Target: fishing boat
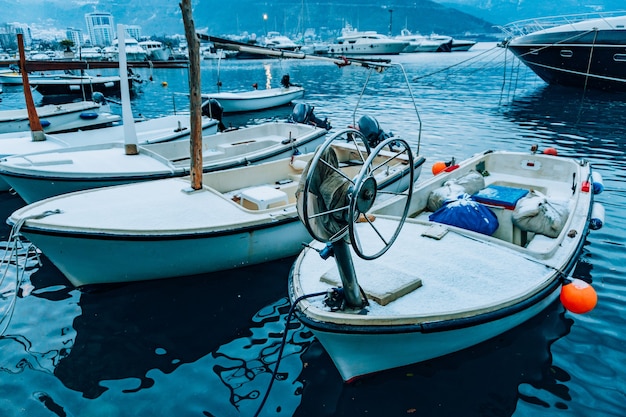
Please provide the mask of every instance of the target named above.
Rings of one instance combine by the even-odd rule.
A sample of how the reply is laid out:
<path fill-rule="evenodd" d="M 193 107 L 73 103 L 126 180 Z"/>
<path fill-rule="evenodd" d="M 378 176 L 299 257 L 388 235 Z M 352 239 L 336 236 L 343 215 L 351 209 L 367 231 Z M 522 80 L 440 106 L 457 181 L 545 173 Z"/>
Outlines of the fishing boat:
<path fill-rule="evenodd" d="M 139 145 L 137 154 L 130 156 L 125 154 L 125 144 L 121 142 L 65 148 L 21 155 L 0 159 L 0 176 L 28 203 L 61 194 L 93 188 L 143 181 L 184 176 L 190 174 L 190 142 L 188 134 L 184 140 Z M 203 172 L 207 172 L 289 157 L 296 149 L 303 153 L 312 151 L 322 143 L 327 130 L 323 128 L 305 124 L 284 122 L 269 122 L 262 124 L 205 136 L 202 142 L 202 152 Z"/>
<path fill-rule="evenodd" d="M 60 104 L 50 104 L 35 108 L 38 115 L 44 132 L 51 133 L 91 129 L 98 127 L 110 126 L 121 121 L 121 116 L 111 113 L 110 107 L 103 96 L 99 99 L 97 95 L 95 101 L 83 101 Z M 0 110 L 0 134 L 5 133 L 25 131 L 30 131 L 30 124 L 27 109 Z"/>
<path fill-rule="evenodd" d="M 92 99 L 92 94 L 96 92 L 109 96 L 120 96 L 121 88 L 121 80 L 119 75 L 104 76 L 80 75 L 64 75 L 60 76 L 40 77 L 29 79 L 30 86 L 41 95 L 49 97 L 68 96 L 77 96 L 84 97 L 89 100 Z M 128 77 L 127 80 L 130 90 L 133 91 L 133 86 L 141 81 L 135 77 Z"/>
<path fill-rule="evenodd" d="M 320 187 L 320 169 L 328 170 L 321 148 L 313 159 L 297 204 L 300 218 L 315 239 L 296 259 L 289 278 L 288 290 L 296 315 L 313 333 L 332 359 L 343 379 L 349 382 L 366 375 L 450 354 L 488 340 L 530 319 L 560 297 L 571 311 L 581 314 L 596 305 L 595 291 L 587 283 L 569 276 L 577 262 L 589 230 L 602 226 L 604 212 L 600 204 L 594 202 L 594 192 L 602 191 L 601 180 L 587 161 L 555 156 L 552 148 L 549 153 L 489 151 L 478 154 L 464 161 L 432 164 L 438 174 L 400 195 L 380 204 L 374 189 L 376 182 L 368 173 L 368 166 L 375 166 L 376 148 L 354 181 L 350 181 L 351 193 L 328 204 L 329 196 L 338 194 L 333 187 Z"/>
<path fill-rule="evenodd" d="M 295 202 L 300 177 L 313 153 L 301 154 L 294 153 L 291 158 L 202 174 L 202 186 L 198 189 L 190 188 L 190 178 L 186 177 L 142 182 L 70 193 L 29 204 L 13 213 L 8 221 L 45 254 L 76 287 L 97 284 L 149 280 L 198 274 L 234 268 L 278 259 L 297 254 L 310 236 L 298 219 Z M 409 187 L 419 173 L 425 159 L 414 156 L 410 149 L 380 151 L 375 172 L 380 193 L 393 196 Z M 351 177 L 358 172 L 370 151 L 361 132 L 353 129 L 345 129 L 333 134 L 333 153 L 343 175 Z"/>
<path fill-rule="evenodd" d="M 507 24 L 501 28 L 509 38 L 503 45 L 509 49 L 525 64 L 547 83 L 552 84 L 607 90 L 626 91 L 626 12 L 592 13 L 523 20 Z"/>
<path fill-rule="evenodd" d="M 255 85 L 253 90 L 240 92 L 221 92 L 201 95 L 203 100 L 213 99 L 218 101 L 223 109 L 224 113 L 231 113 L 255 111 L 282 106 L 291 103 L 292 101 L 303 97 L 305 92 L 304 87 L 290 83 L 289 75 L 284 75 L 281 81 L 281 87 L 262 89 L 259 90 Z"/>

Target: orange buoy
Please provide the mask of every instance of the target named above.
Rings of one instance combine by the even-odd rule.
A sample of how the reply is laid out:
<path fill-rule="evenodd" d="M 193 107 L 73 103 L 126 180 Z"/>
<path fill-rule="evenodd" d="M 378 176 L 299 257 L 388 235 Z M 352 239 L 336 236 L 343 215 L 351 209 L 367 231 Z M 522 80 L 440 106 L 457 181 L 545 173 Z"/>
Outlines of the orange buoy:
<path fill-rule="evenodd" d="M 556 156 L 558 153 L 556 149 L 557 148 L 549 147 L 551 148 L 547 148 L 542 152 L 547 155 L 552 155 Z"/>
<path fill-rule="evenodd" d="M 560 300 L 566 309 L 573 313 L 582 314 L 593 310 L 597 303 L 597 296 L 596 292 L 591 285 L 584 281 L 579 279 L 573 279 L 568 283 L 563 285 L 561 289 Z"/>
<path fill-rule="evenodd" d="M 439 162 L 435 162 L 432 167 L 432 171 L 433 175 L 436 175 L 443 171 L 447 168 L 447 164 L 446 163 L 442 161 L 437 161 Z"/>
<path fill-rule="evenodd" d="M 169 84 L 165 81 L 163 81 L 162 84 L 163 87 L 167 87 L 168 85 Z"/>

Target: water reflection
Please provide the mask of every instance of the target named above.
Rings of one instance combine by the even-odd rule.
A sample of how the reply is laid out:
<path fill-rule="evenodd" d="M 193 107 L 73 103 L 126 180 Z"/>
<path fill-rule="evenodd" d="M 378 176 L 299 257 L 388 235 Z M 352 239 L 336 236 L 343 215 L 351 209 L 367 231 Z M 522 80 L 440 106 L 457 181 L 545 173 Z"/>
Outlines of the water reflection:
<path fill-rule="evenodd" d="M 546 144 L 565 148 L 577 156 L 590 156 L 602 159 L 613 159 L 624 154 L 626 142 L 626 94 L 595 91 L 584 92 L 577 89 L 546 85 L 526 94 L 516 96 L 509 105 L 502 109 L 502 115 L 526 129 L 542 136 Z"/>

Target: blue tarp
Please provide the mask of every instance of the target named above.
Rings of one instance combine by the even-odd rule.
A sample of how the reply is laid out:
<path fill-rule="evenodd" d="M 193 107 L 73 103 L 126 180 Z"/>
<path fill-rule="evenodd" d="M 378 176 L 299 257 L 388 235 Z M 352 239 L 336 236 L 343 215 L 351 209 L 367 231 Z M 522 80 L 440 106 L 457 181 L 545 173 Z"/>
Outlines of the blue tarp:
<path fill-rule="evenodd" d="M 488 235 L 492 235 L 498 227 L 498 221 L 496 215 L 487 207 L 472 200 L 468 194 L 464 194 L 457 199 L 449 202 L 433 213 L 429 216 L 429 220 L 458 227 L 469 230 Z"/>

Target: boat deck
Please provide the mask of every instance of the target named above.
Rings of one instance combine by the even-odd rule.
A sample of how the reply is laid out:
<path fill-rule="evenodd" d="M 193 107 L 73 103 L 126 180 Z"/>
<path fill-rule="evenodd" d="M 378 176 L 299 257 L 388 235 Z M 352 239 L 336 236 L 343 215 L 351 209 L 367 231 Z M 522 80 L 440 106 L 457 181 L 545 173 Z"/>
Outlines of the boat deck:
<path fill-rule="evenodd" d="M 436 321 L 442 318 L 465 317 L 469 312 L 488 312 L 514 303 L 527 295 L 530 290 L 548 284 L 554 271 L 531 257 L 524 257 L 517 251 L 488 240 L 480 240 L 473 237 L 447 228 L 444 236 L 439 239 L 431 238 L 433 224 L 409 218 L 397 240 L 388 252 L 374 262 L 366 261 L 353 254 L 354 267 L 361 286 L 370 300 L 365 317 L 344 312 L 344 322 L 356 324 L 362 321 L 368 324 L 393 324 Z M 326 290 L 332 286 L 340 286 L 338 271 L 333 257 L 325 261 L 309 249 L 310 255 L 305 257 L 298 269 L 300 273 L 303 293 L 312 293 Z M 373 300 L 381 295 L 394 298 L 393 292 L 401 292 L 416 279 L 421 281 L 418 289 L 400 297 L 384 306 Z M 320 318 L 329 310 L 320 298 L 310 300 L 309 315 L 315 319 L 317 310 Z M 379 218 L 375 219 L 376 227 L 395 227 L 396 221 Z M 445 276 L 440 269 L 443 263 L 452 256 L 455 262 L 446 264 Z M 316 247 L 320 249 L 324 246 L 317 243 Z M 414 313 L 419 305 L 419 314 Z M 333 312 L 334 317 L 342 313 Z"/>

